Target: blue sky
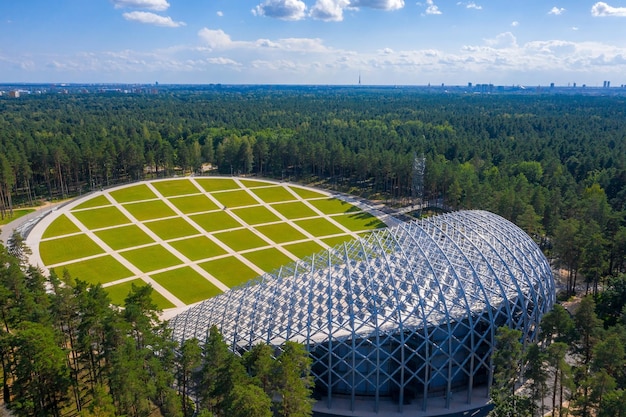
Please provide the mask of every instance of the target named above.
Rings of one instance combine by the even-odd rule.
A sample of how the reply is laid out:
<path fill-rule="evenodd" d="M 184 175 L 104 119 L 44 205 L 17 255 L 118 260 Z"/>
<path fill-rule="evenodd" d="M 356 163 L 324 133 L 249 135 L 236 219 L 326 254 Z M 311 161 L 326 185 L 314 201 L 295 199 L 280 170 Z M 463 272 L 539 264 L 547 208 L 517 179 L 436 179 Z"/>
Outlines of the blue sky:
<path fill-rule="evenodd" d="M 404 85 L 490 83 L 501 85 L 538 85 L 575 83 L 596 86 L 609 79 L 613 86 L 626 83 L 626 0 L 606 2 L 570 0 L 546 1 L 530 0 L 186 0 L 0 0 L 0 82 L 93 82 L 154 83 L 317 84 L 356 84 L 360 73 L 363 84 Z"/>

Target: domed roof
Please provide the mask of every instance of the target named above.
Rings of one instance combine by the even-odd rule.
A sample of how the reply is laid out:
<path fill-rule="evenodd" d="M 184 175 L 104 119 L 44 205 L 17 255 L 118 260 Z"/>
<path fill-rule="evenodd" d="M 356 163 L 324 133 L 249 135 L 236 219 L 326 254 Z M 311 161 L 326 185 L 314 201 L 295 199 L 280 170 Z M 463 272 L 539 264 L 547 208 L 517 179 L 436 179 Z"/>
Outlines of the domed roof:
<path fill-rule="evenodd" d="M 409 222 L 393 228 L 373 232 L 360 238 L 283 267 L 273 273 L 263 275 L 246 284 L 203 302 L 174 317 L 170 322 L 174 339 L 180 341 L 194 337 L 204 341 L 210 326 L 217 325 L 227 342 L 235 349 L 245 349 L 260 342 L 280 345 L 286 340 L 295 340 L 310 345 L 332 340 L 366 338 L 373 334 L 410 332 L 487 315 L 493 323 L 506 324 L 519 329 L 532 338 L 537 330 L 538 319 L 553 306 L 555 296 L 554 283 L 548 262 L 532 239 L 515 225 L 499 216 L 485 211 L 460 211 Z"/>

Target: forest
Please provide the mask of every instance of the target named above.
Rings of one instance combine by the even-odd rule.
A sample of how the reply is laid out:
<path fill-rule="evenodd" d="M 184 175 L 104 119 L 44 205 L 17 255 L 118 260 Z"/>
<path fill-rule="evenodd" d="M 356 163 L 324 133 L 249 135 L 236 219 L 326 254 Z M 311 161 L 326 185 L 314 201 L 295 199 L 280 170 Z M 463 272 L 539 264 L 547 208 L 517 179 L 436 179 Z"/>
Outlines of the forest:
<path fill-rule="evenodd" d="M 14 98 L 0 97 L 0 216 L 10 217 L 14 208 L 75 196 L 104 187 L 145 179 L 181 175 L 254 175 L 309 184 L 355 194 L 392 204 L 437 200 L 452 208 L 478 208 L 492 211 L 516 223 L 535 239 L 563 279 L 559 296 L 562 301 L 588 294 L 576 309 L 588 315 L 582 323 L 593 327 L 585 330 L 578 324 L 542 324 L 542 341 L 537 346 L 538 361 L 560 378 L 540 388 L 555 395 L 555 410 L 564 415 L 563 401 L 578 415 L 595 415 L 609 399 L 626 410 L 624 366 L 610 368 L 612 363 L 624 363 L 626 284 L 626 105 L 623 97 L 540 94 L 512 95 L 433 94 L 404 89 L 271 87 L 217 87 L 209 89 L 163 90 L 156 94 L 52 94 Z M 5 382 L 16 381 L 15 346 L 7 343 L 22 332 L 46 332 L 67 362 L 69 375 L 114 381 L 114 358 L 100 357 L 77 373 L 70 347 L 79 340 L 66 310 L 55 323 L 42 323 L 43 317 L 59 315 L 39 310 L 85 303 L 85 313 L 104 308 L 106 295 L 102 289 L 90 289 L 68 277 L 42 277 L 17 262 L 26 286 L 34 291 L 27 323 L 15 324 L 6 318 L 16 314 L 8 300 L 25 295 L 9 268 L 13 261 L 3 261 L 0 295 L 4 322 L 1 346 Z M 141 372 L 156 373 L 150 366 L 168 355 L 146 354 L 166 349 L 163 338 L 144 344 L 142 334 L 159 335 L 166 330 L 150 319 L 126 317 L 135 310 L 139 317 L 152 317 L 143 289 L 129 296 L 124 312 L 110 312 L 128 339 L 106 335 L 125 345 L 128 354 L 145 354 Z M 268 388 L 242 358 L 235 372 L 249 390 Z M 121 408 L 125 402 L 112 387 L 104 397 L 117 413 L 144 416 L 147 410 L 133 403 L 132 410 Z M 135 394 L 135 400 L 150 398 L 149 404 L 166 405 L 172 381 L 164 381 L 149 394 Z M 425 157 L 423 191 L 415 195 L 414 166 L 415 157 Z M 502 388 L 500 402 L 506 409 L 511 398 L 510 374 L 495 377 Z M 523 376 L 528 369 L 528 351 L 517 354 L 515 365 L 500 366 Z M 38 293 L 43 280 L 61 293 L 73 292 L 71 303 L 55 301 L 56 294 Z M 91 392 L 83 398 L 93 405 L 100 394 L 95 384 L 78 389 L 70 377 L 65 388 Z M 621 349 L 609 364 L 601 359 L 608 339 Z M 558 354 L 576 357 L 575 369 L 568 373 Z M 45 404 L 60 404 L 60 390 L 44 396 Z M 48 409 L 26 415 L 67 415 L 67 408 L 58 407 L 55 414 Z M 502 336 L 502 344 L 517 352 L 513 337 Z M 103 339 L 108 318 L 92 331 Z M 17 396 L 5 384 L 5 399 Z M 220 416 L 227 407 L 206 409 Z M 566 321 L 557 306 L 558 323 Z M 537 375 L 524 377 L 535 382 L 543 378 Z M 276 392 L 280 384 L 274 382 L 269 392 Z M 81 404 L 73 409 L 85 413 Z M 599 388 L 598 377 L 606 383 Z"/>

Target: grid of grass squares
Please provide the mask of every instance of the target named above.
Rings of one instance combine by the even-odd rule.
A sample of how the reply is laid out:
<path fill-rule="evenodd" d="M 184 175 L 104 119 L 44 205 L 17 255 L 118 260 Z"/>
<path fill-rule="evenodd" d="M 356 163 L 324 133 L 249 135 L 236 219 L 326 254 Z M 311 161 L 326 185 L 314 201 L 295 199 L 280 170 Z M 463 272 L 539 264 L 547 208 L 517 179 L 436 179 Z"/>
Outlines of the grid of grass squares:
<path fill-rule="evenodd" d="M 212 297 L 276 268 L 385 226 L 383 222 L 368 212 L 321 191 L 290 184 L 238 178 L 208 177 L 187 177 L 137 183 L 95 193 L 75 201 L 54 213 L 38 231 L 37 263 L 60 275 L 66 271 L 73 277 L 106 287 L 113 303 L 121 304 L 133 284 L 151 284 L 155 289 L 154 300 L 162 310 L 184 307 Z"/>

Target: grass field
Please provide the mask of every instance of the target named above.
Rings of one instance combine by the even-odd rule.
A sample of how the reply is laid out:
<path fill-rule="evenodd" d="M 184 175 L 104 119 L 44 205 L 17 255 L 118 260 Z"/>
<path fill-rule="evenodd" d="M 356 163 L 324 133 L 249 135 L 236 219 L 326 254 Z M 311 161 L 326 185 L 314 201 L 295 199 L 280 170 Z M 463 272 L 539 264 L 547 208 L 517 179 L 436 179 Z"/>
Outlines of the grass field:
<path fill-rule="evenodd" d="M 173 198 L 168 199 L 173 204 L 182 212 L 186 214 L 203 212 L 208 211 L 217 210 L 218 206 L 211 200 L 207 197 L 203 195 L 194 195 L 190 196 L 186 196 Z"/>
<path fill-rule="evenodd" d="M 309 256 L 322 250 L 324 248 L 313 241 L 308 241 L 302 242 L 292 244 L 284 245 L 283 247 L 293 254 L 300 258 L 303 258 Z"/>
<path fill-rule="evenodd" d="M 201 192 L 197 187 L 195 187 L 192 182 L 187 181 L 171 180 L 169 181 L 158 181 L 152 182 L 153 187 L 159 191 L 159 193 L 166 197 L 194 194 Z"/>
<path fill-rule="evenodd" d="M 109 205 L 108 207 L 96 208 L 86 211 L 76 211 L 72 213 L 81 223 L 89 229 L 96 229 L 119 225 L 130 223 L 130 220 L 119 210 L 115 207 Z"/>
<path fill-rule="evenodd" d="M 238 189 L 240 188 L 235 181 L 231 179 L 217 178 L 210 178 L 212 179 L 204 178 L 198 178 L 196 180 L 206 192 L 211 192 L 229 190 Z"/>
<path fill-rule="evenodd" d="M 351 230 L 371 230 L 379 228 L 385 227 L 384 223 L 374 216 L 368 213 L 362 212 L 333 216 L 332 219 L 338 223 Z"/>
<path fill-rule="evenodd" d="M 237 229 L 239 230 L 227 231 L 214 234 L 215 237 L 235 251 L 241 251 L 270 245 L 248 229 Z"/>
<path fill-rule="evenodd" d="M 339 234 L 346 233 L 327 220 L 323 218 L 315 218 L 311 219 L 299 220 L 293 222 L 303 229 L 312 235 L 318 237 Z"/>
<path fill-rule="evenodd" d="M 58 269 L 67 270 L 73 278 L 77 278 L 92 284 L 113 282 L 133 275 L 129 270 L 110 255 L 99 257 L 70 264 L 65 265 L 57 269 L 58 274 L 60 271 Z"/>
<path fill-rule="evenodd" d="M 324 199 L 312 200 L 308 202 L 324 213 L 329 214 L 334 214 L 354 212 L 358 212 L 362 211 L 359 208 L 339 199 L 331 198 L 333 199 Z"/>
<path fill-rule="evenodd" d="M 270 248 L 246 253 L 241 255 L 265 271 L 269 272 L 287 263 L 294 262 L 289 257 L 278 250 L 274 248 Z"/>
<path fill-rule="evenodd" d="M 253 278 L 258 275 L 257 273 L 235 257 L 234 256 L 230 256 L 199 264 L 206 271 L 229 287 L 233 287 L 239 285 L 248 280 Z"/>
<path fill-rule="evenodd" d="M 218 211 L 205 214 L 190 216 L 190 218 L 207 232 L 214 232 L 241 227 L 243 226 L 225 211 Z"/>
<path fill-rule="evenodd" d="M 122 256 L 142 271 L 147 273 L 148 272 L 178 265 L 180 261 L 177 257 L 162 246 L 158 245 L 154 245 L 150 246 L 126 251 L 120 253 Z"/>
<path fill-rule="evenodd" d="M 263 188 L 258 188 L 251 191 L 255 194 L 260 198 L 266 203 L 270 203 L 290 201 L 297 198 L 283 187 L 265 187 Z"/>
<path fill-rule="evenodd" d="M 154 280 L 164 287 L 180 300 L 187 304 L 191 304 L 218 295 L 221 291 L 197 272 L 189 267 L 185 267 L 151 275 Z"/>
<path fill-rule="evenodd" d="M 221 293 L 208 278 L 209 274 L 228 287 L 237 286 L 265 271 L 270 272 L 294 259 L 309 256 L 324 249 L 314 238 L 332 247 L 353 237 L 348 232 L 363 233 L 383 225 L 379 220 L 356 207 L 321 192 L 300 188 L 291 184 L 228 178 L 191 177 L 136 184 L 89 195 L 72 208 L 59 212 L 48 227 L 40 232 L 39 252 L 44 265 L 55 266 L 58 274 L 66 268 L 71 275 L 93 283 L 104 283 L 114 303 L 121 304 L 133 284 L 144 285 L 153 279 L 163 293 L 153 292 L 155 301 L 160 308 L 174 307 L 174 297 L 187 305 Z M 81 231 L 79 224 L 89 229 L 99 238 L 93 240 Z M 116 260 L 115 256 L 122 256 L 133 268 Z M 127 218 L 118 207 L 124 207 L 134 219 Z M 199 273 L 198 266 L 207 272 L 206 277 Z M 118 254 L 105 254 L 105 248 Z M 294 224 L 303 229 L 306 234 L 295 228 Z M 191 266 L 183 264 L 188 259 Z M 270 241 L 278 246 L 272 248 Z"/>
<path fill-rule="evenodd" d="M 48 238 L 70 234 L 80 232 L 80 230 L 76 224 L 69 220 L 67 216 L 63 214 L 53 221 L 48 227 L 43 234 L 41 238 Z"/>
<path fill-rule="evenodd" d="M 130 292 L 133 285 L 140 287 L 147 285 L 143 280 L 139 279 L 128 281 L 118 284 L 106 287 L 106 289 L 113 304 L 120 306 L 124 305 L 124 300 Z M 174 305 L 157 291 L 153 291 L 151 295 L 152 296 L 152 300 L 157 306 L 161 310 L 174 307 Z"/>
<path fill-rule="evenodd" d="M 147 244 L 154 243 L 154 240 L 136 225 L 129 225 L 102 230 L 93 232 L 110 247 L 115 250 L 124 249 Z"/>
<path fill-rule="evenodd" d="M 243 190 L 236 190 L 234 191 L 227 191 L 214 194 L 214 196 L 221 204 L 227 208 L 232 208 L 252 205 L 259 204 L 250 194 Z"/>
<path fill-rule="evenodd" d="M 263 226 L 257 226 L 256 229 L 264 235 L 269 238 L 276 243 L 283 243 L 296 241 L 306 239 L 307 237 L 299 231 L 294 228 L 286 223 L 278 223 L 276 224 L 267 225 Z"/>
<path fill-rule="evenodd" d="M 149 201 L 124 204 L 124 208 L 139 221 L 143 221 L 175 216 L 176 214 L 173 210 L 162 201 L 158 200 L 152 200 L 154 201 Z"/>
<path fill-rule="evenodd" d="M 151 191 L 147 185 L 143 184 L 139 184 L 128 187 L 123 188 L 110 192 L 110 195 L 119 203 L 132 202 L 157 198 L 157 196 Z"/>
<path fill-rule="evenodd" d="M 161 220 L 145 223 L 146 226 L 163 240 L 167 240 L 172 239 L 199 234 L 200 232 L 197 230 L 190 224 L 182 218 L 170 218 L 172 219 Z"/>
<path fill-rule="evenodd" d="M 205 236 L 199 236 L 194 238 L 172 241 L 169 244 L 188 258 L 194 261 L 210 258 L 226 254 L 227 252 L 217 244 L 207 237 Z"/>
<path fill-rule="evenodd" d="M 283 216 L 288 219 L 299 219 L 308 217 L 312 217 L 317 215 L 314 211 L 302 202 L 289 202 L 285 203 L 272 204 L 271 207 L 277 211 Z"/>
<path fill-rule="evenodd" d="M 280 218 L 273 213 L 265 207 L 261 206 L 257 206 L 253 207 L 241 208 L 232 210 L 232 213 L 240 218 L 249 225 L 253 225 L 280 221 Z"/>
<path fill-rule="evenodd" d="M 100 195 L 98 196 L 90 199 L 74 207 L 74 210 L 78 210 L 91 208 L 103 206 L 111 205 L 111 203 L 104 195 Z"/>
<path fill-rule="evenodd" d="M 74 236 L 62 237 L 57 239 L 42 241 L 40 244 L 40 249 L 42 260 L 46 265 L 51 265 L 99 254 L 104 252 L 98 245 L 85 234 L 72 235 Z"/>

